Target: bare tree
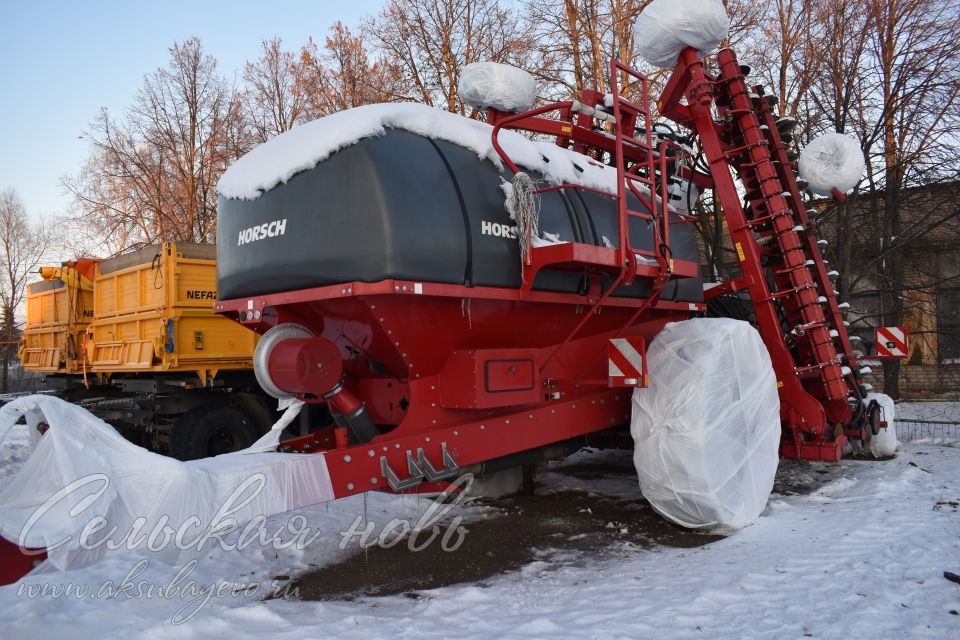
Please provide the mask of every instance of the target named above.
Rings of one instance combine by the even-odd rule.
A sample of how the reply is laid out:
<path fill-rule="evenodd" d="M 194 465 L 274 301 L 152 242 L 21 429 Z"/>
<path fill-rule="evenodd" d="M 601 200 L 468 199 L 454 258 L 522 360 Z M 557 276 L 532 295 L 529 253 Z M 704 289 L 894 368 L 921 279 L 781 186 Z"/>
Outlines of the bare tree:
<path fill-rule="evenodd" d="M 513 11 L 498 0 L 388 0 L 380 13 L 365 20 L 361 29 L 363 34 L 400 72 L 402 81 L 407 88 L 407 98 L 462 114 L 467 111 L 456 94 L 461 70 L 467 64 L 485 60 L 523 65 L 530 45 L 520 21 Z"/>
<path fill-rule="evenodd" d="M 0 335 L 3 339 L 0 343 L 0 393 L 6 393 L 8 388 L 10 364 L 16 351 L 20 330 L 17 316 L 19 309 L 25 298 L 26 285 L 44 259 L 49 243 L 49 231 L 41 224 L 32 224 L 28 218 L 22 202 L 14 189 L 10 188 L 0 191 Z"/>
<path fill-rule="evenodd" d="M 527 0 L 527 17 L 535 44 L 531 68 L 546 86 L 545 90 L 551 98 L 563 99 L 589 88 L 608 90 L 610 61 L 616 59 L 625 64 L 632 65 L 642 63 L 637 59 L 632 26 L 641 11 L 651 0 Z M 621 93 L 629 98 L 637 88 L 629 75 L 620 78 Z"/>
<path fill-rule="evenodd" d="M 885 326 L 901 325 L 904 315 L 905 264 L 916 231 L 938 222 L 934 220 L 904 220 L 903 195 L 911 186 L 937 181 L 957 166 L 955 148 L 959 124 L 953 117 L 960 87 L 960 56 L 954 46 L 960 37 L 960 13 L 957 2 L 936 0 L 871 0 L 867 2 L 870 62 L 867 68 L 872 85 L 861 101 L 861 114 L 873 117 L 864 118 L 863 136 L 871 151 L 871 170 L 867 181 L 872 192 L 882 191 L 882 200 L 875 197 L 875 247 L 879 250 L 870 270 L 880 289 L 880 309 Z M 899 360 L 884 364 L 884 390 L 896 398 L 899 393 Z"/>
<path fill-rule="evenodd" d="M 116 122 L 104 109 L 86 134 L 93 147 L 91 156 L 78 176 L 65 178 L 63 183 L 79 208 L 82 223 L 110 238 L 122 240 L 122 249 L 168 240 L 211 242 L 215 236 L 216 212 L 216 183 L 227 165 L 248 149 L 237 125 L 243 116 L 236 93 L 218 73 L 216 60 L 204 52 L 199 38 L 191 38 L 170 48 L 170 64 L 145 77 L 143 86 L 124 118 Z"/>
<path fill-rule="evenodd" d="M 766 13 L 759 26 L 759 32 L 749 47 L 749 61 L 755 72 L 755 76 L 761 78 L 779 99 L 779 113 L 795 117 L 814 82 L 822 75 L 822 68 L 829 56 L 822 56 L 822 30 L 816 18 L 821 0 L 772 0 Z"/>
<path fill-rule="evenodd" d="M 529 67 L 543 82 L 548 97 L 562 99 L 588 88 L 608 90 L 610 61 L 614 59 L 628 65 L 636 66 L 650 76 L 653 96 L 666 79 L 670 70 L 649 68 L 638 56 L 632 29 L 636 19 L 651 0 L 526 0 L 526 18 L 535 45 Z M 731 19 L 730 38 L 723 44 L 736 46 L 753 35 L 761 19 L 767 0 L 725 0 Z M 624 75 L 619 80 L 622 95 L 635 99 L 639 86 L 631 77 Z"/>
<path fill-rule="evenodd" d="M 249 120 L 257 142 L 264 142 L 274 136 L 288 130 L 308 116 L 308 99 L 302 79 L 297 57 L 293 52 L 283 50 L 280 37 L 262 42 L 263 53 L 260 58 L 245 65 L 243 76 L 246 86 L 244 100 Z"/>
<path fill-rule="evenodd" d="M 356 34 L 338 20 L 332 27 L 321 50 L 312 39 L 301 50 L 298 65 L 298 75 L 311 117 L 318 117 L 339 111 L 367 104 L 394 101 L 405 97 L 400 81 L 401 73 L 397 66 L 382 57 L 372 60 L 362 34 Z"/>
<path fill-rule="evenodd" d="M 952 44 L 960 35 L 960 13 L 955 0 L 872 0 L 866 3 L 839 1 L 821 5 L 813 17 L 823 32 L 823 70 L 810 91 L 815 108 L 809 115 L 811 132 L 822 129 L 854 134 L 860 139 L 867 161 L 867 175 L 860 192 L 845 203 L 829 205 L 821 219 L 821 229 L 829 235 L 839 276 L 838 287 L 842 298 L 856 298 L 854 325 L 866 326 L 914 324 L 924 332 L 935 332 L 936 321 L 929 319 L 936 289 L 958 286 L 937 270 L 936 253 L 942 250 L 944 230 L 955 229 L 960 222 L 955 190 L 942 187 L 944 182 L 956 181 L 960 174 L 956 150 L 960 128 L 960 112 L 957 107 L 960 88 L 960 58 Z M 884 364 L 884 391 L 895 397 L 899 394 L 900 364 L 895 361 Z"/>

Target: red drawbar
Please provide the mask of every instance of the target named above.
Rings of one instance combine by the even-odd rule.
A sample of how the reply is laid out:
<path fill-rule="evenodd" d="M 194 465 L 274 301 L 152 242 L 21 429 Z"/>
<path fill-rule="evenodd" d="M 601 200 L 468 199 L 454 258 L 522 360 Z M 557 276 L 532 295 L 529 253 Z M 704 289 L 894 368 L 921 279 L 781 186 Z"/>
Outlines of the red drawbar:
<path fill-rule="evenodd" d="M 47 558 L 45 550 L 37 549 L 23 551 L 18 545 L 0 537 L 0 585 L 12 584 L 26 575 L 37 565 Z"/>

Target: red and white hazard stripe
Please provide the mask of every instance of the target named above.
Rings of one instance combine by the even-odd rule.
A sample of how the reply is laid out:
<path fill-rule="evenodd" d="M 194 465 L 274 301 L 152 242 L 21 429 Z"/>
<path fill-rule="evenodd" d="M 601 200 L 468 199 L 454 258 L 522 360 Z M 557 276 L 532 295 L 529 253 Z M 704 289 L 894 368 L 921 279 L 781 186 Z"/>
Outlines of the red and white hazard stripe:
<path fill-rule="evenodd" d="M 647 387 L 647 379 L 645 361 L 645 344 L 642 337 L 623 338 L 611 339 L 608 346 L 608 369 L 609 383 L 611 387 L 620 387 L 624 386 L 641 387 Z"/>
<path fill-rule="evenodd" d="M 903 327 L 880 327 L 876 329 L 876 352 L 878 356 L 893 358 L 905 358 L 907 355 L 907 341 L 906 332 Z"/>

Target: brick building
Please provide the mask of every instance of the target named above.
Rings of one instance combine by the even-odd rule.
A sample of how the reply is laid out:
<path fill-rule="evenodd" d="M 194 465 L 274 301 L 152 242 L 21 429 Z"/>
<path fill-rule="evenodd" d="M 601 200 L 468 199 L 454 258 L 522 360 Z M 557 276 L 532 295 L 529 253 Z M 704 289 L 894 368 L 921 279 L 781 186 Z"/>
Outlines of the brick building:
<path fill-rule="evenodd" d="M 903 190 L 900 211 L 902 236 L 895 246 L 903 261 L 903 324 L 909 335 L 908 357 L 902 361 L 900 372 L 900 394 L 902 398 L 960 397 L 960 182 L 947 182 Z M 871 360 L 869 356 L 875 354 L 874 329 L 884 324 L 883 291 L 891 292 L 891 283 L 884 281 L 883 261 L 889 258 L 892 246 L 881 238 L 884 202 L 884 193 L 860 194 L 840 204 L 833 200 L 816 201 L 811 204 L 819 235 L 830 243 L 822 250 L 830 268 L 840 272 L 837 284 L 841 300 L 852 305 L 847 314 L 851 334 L 861 337 L 858 345 L 873 373 L 865 377 L 879 392 L 883 389 L 882 363 Z M 714 239 L 716 258 L 713 265 L 704 265 L 704 273 L 726 278 L 739 273 L 738 261 L 725 229 L 708 210 L 698 225 L 703 256 L 711 252 L 705 248 Z"/>
<path fill-rule="evenodd" d="M 908 357 L 902 361 L 900 372 L 900 396 L 906 398 L 920 398 L 950 395 L 960 397 L 960 182 L 949 182 L 908 189 L 902 193 L 900 254 L 903 262 L 903 325 L 909 335 Z M 847 316 L 852 333 L 861 336 L 864 354 L 875 354 L 874 329 L 883 324 L 882 290 L 892 284 L 883 282 L 880 264 L 889 254 L 889 248 L 877 232 L 883 213 L 883 193 L 864 195 L 851 199 L 845 220 L 847 228 L 829 215 L 835 204 L 820 206 L 826 220 L 820 231 L 837 251 L 842 277 L 841 290 L 852 306 Z M 883 387 L 879 362 L 869 380 L 879 391 Z"/>

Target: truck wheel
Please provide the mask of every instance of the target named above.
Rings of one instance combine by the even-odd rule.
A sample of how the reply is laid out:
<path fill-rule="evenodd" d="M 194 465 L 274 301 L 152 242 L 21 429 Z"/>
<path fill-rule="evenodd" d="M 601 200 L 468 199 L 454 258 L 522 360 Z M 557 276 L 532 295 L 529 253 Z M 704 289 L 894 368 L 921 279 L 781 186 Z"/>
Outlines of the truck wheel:
<path fill-rule="evenodd" d="M 177 420 L 170 433 L 169 450 L 172 456 L 181 460 L 190 460 L 214 456 L 243 449 L 252 444 L 257 439 L 257 431 L 251 420 L 242 412 L 234 407 L 215 405 L 205 405 L 191 410 L 181 415 Z"/>

